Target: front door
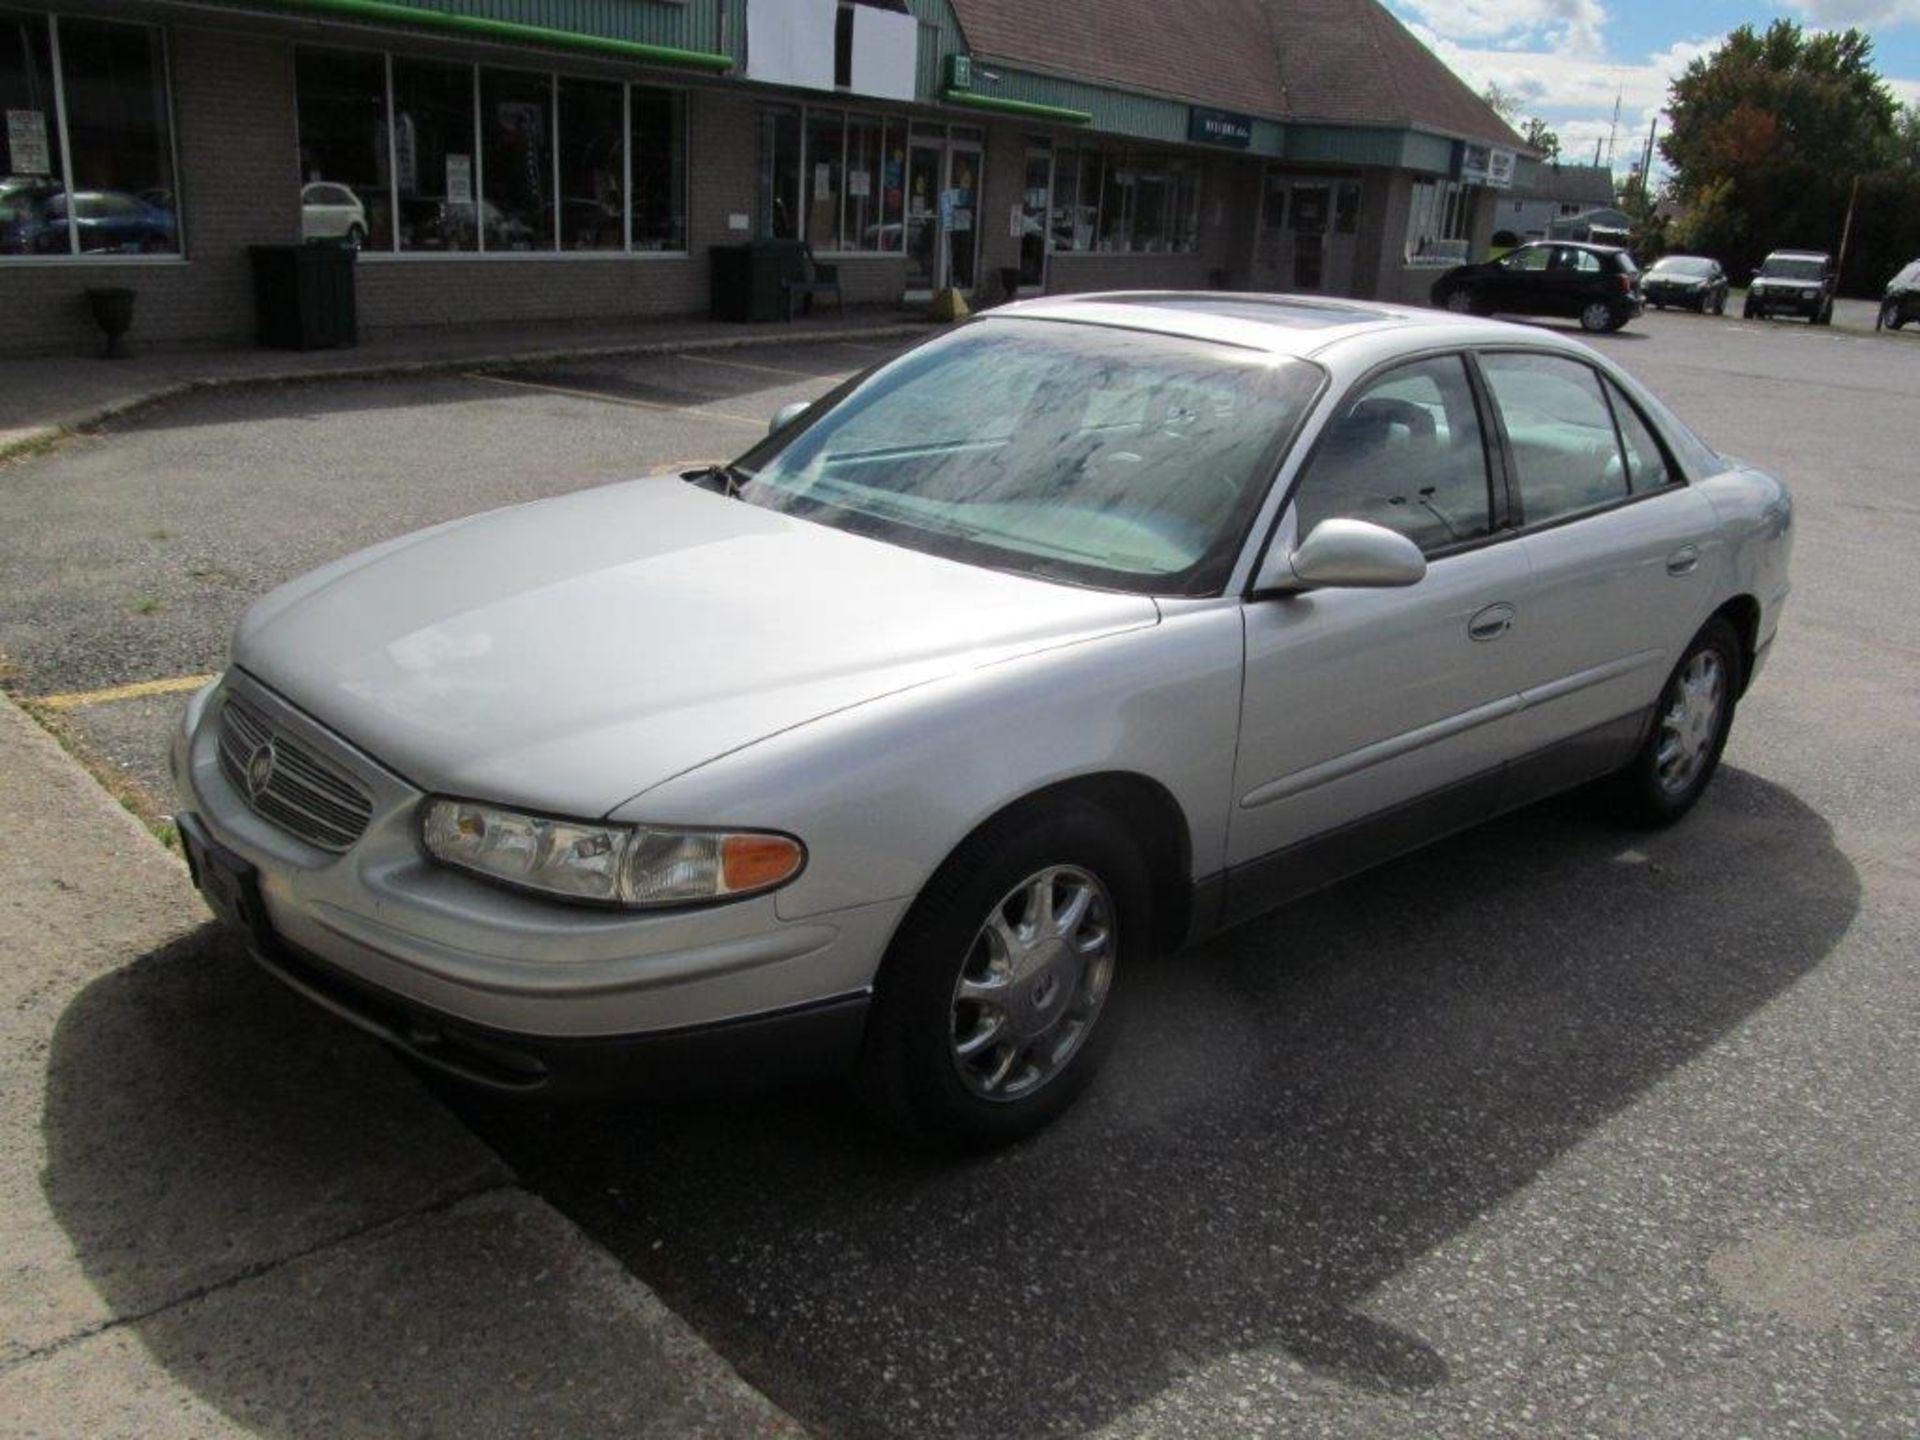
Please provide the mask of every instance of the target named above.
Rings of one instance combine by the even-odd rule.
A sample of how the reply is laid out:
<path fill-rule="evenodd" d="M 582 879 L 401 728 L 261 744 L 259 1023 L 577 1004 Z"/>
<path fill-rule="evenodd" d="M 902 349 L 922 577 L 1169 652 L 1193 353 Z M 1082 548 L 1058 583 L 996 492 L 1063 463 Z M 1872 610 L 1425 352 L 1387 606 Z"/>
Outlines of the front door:
<path fill-rule="evenodd" d="M 1268 170 L 1263 176 L 1259 218 L 1250 277 L 1255 291 L 1342 295 L 1351 293 L 1358 227 L 1361 188 L 1358 180 L 1305 178 Z"/>
<path fill-rule="evenodd" d="M 1044 288 L 1046 282 L 1047 228 L 1051 211 L 1053 157 L 1051 148 L 1036 146 L 1027 150 L 1021 210 L 1020 259 L 1020 284 L 1022 288 Z"/>
<path fill-rule="evenodd" d="M 950 287 L 969 294 L 976 285 L 980 219 L 978 208 L 983 156 L 979 144 L 961 140 L 947 141 L 915 134 L 909 147 L 906 234 L 909 296 L 926 296 Z"/>
<path fill-rule="evenodd" d="M 1251 288 L 1257 292 L 1278 292 L 1288 287 L 1283 274 L 1283 254 L 1289 184 L 1285 177 L 1268 169 L 1262 176 L 1261 197 L 1251 272 Z"/>
<path fill-rule="evenodd" d="M 940 202 L 946 148 L 942 142 L 924 142 L 917 139 L 910 146 L 908 159 L 905 245 L 908 262 L 907 292 L 929 295 L 938 287 L 943 268 Z"/>
<path fill-rule="evenodd" d="M 982 152 L 978 147 L 955 143 L 948 148 L 946 196 L 950 203 L 942 207 L 945 224 L 945 273 L 937 288 L 950 287 L 969 294 L 976 286 L 980 223 L 979 207 Z"/>

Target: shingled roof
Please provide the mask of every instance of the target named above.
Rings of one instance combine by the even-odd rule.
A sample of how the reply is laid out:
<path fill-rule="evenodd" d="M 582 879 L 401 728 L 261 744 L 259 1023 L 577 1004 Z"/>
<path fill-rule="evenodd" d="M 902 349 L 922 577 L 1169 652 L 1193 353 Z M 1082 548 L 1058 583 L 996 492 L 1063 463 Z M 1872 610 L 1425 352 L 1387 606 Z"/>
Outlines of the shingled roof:
<path fill-rule="evenodd" d="M 977 57 L 1131 90 L 1292 121 L 1419 129 L 1480 142 L 1521 147 L 1520 139 L 1481 98 L 1375 0 L 1050 0 L 950 0 L 970 48 Z"/>

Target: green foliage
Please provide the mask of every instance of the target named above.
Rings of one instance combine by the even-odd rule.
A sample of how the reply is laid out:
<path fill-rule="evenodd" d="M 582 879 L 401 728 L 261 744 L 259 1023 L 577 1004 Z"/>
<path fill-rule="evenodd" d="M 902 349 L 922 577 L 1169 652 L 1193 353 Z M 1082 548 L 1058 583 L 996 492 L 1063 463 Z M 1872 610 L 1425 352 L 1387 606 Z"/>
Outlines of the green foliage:
<path fill-rule="evenodd" d="M 1561 155 L 1561 143 L 1557 134 L 1546 121 L 1539 117 L 1529 117 L 1522 131 L 1522 136 L 1526 144 L 1540 153 L 1545 162 L 1557 162 Z"/>
<path fill-rule="evenodd" d="M 1855 293 L 1876 293 L 1894 265 L 1886 258 L 1903 244 L 1901 218 L 1889 212 L 1869 214 L 1863 197 L 1887 189 L 1881 178 L 1896 167 L 1905 141 L 1909 173 L 1920 177 L 1920 124 L 1899 108 L 1872 64 L 1872 40 L 1858 29 L 1814 34 L 1782 19 L 1761 32 L 1743 25 L 1709 58 L 1695 59 L 1671 87 L 1669 129 L 1660 144 L 1686 215 L 1671 238 L 1687 250 L 1718 256 L 1739 279 L 1772 249 L 1787 247 L 1837 251 L 1855 176 L 1866 177 L 1841 286 Z M 1909 214 L 1920 194 L 1916 189 L 1906 203 Z"/>

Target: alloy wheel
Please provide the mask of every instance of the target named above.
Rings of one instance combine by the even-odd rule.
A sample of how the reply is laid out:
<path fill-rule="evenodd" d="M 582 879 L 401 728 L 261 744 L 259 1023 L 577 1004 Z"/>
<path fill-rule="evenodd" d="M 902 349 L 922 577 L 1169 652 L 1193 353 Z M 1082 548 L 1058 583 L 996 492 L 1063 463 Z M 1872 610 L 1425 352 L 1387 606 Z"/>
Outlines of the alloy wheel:
<path fill-rule="evenodd" d="M 1676 677 L 1667 708 L 1660 718 L 1660 737 L 1655 756 L 1655 775 L 1660 788 L 1671 797 L 1684 793 L 1711 759 L 1726 701 L 1726 671 L 1720 655 L 1710 647 L 1695 654 Z"/>
<path fill-rule="evenodd" d="M 1074 866 L 1049 866 L 1022 881 L 992 908 L 970 947 L 953 991 L 950 1015 L 950 1053 L 962 1081 L 973 1094 L 992 1101 L 1014 1101 L 1032 1095 L 1062 1071 L 1091 1035 L 1111 986 L 1118 947 L 1116 910 L 1106 886 L 1093 873 Z"/>
<path fill-rule="evenodd" d="M 1601 302 L 1596 301 L 1589 304 L 1581 311 L 1580 322 L 1583 328 L 1592 332 L 1603 331 L 1612 328 L 1613 322 L 1612 312 L 1608 306 Z"/>

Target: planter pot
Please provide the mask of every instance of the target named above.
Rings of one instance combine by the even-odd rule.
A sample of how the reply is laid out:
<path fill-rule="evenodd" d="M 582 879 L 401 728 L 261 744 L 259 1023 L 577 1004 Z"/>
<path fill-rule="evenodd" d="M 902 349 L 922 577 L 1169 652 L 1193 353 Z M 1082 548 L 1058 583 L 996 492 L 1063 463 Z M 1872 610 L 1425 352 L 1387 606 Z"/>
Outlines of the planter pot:
<path fill-rule="evenodd" d="M 123 358 L 126 353 L 122 344 L 122 338 L 130 328 L 133 316 L 135 293 L 131 288 L 89 288 L 86 293 L 94 320 L 106 336 L 105 358 Z"/>

